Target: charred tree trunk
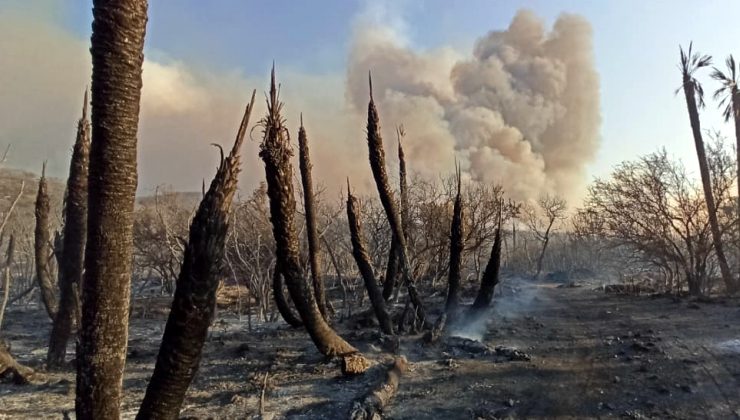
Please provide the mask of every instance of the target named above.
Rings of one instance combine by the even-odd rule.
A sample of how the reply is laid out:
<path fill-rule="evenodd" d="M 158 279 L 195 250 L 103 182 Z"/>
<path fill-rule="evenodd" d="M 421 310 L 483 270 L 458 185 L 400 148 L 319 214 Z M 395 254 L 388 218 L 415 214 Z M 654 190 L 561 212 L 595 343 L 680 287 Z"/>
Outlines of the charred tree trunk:
<path fill-rule="evenodd" d="M 143 50 L 147 18 L 147 0 L 94 0 L 91 44 L 92 66 L 92 135 L 88 181 L 88 213 L 84 279 L 81 292 L 81 324 L 77 359 L 76 410 L 77 419 L 120 419 L 121 386 L 126 354 L 132 257 L 132 233 L 134 204 L 137 185 L 137 136 L 142 78 Z"/>
<path fill-rule="evenodd" d="M 489 307 L 492 300 L 495 288 L 499 281 L 499 274 L 501 250 L 501 228 L 500 223 L 496 231 L 494 241 L 490 258 L 485 269 L 477 296 L 471 308 L 471 314 L 475 316 Z"/>
<path fill-rule="evenodd" d="M 463 226 L 462 221 L 463 213 L 461 195 L 461 176 L 459 168 L 457 170 L 457 192 L 453 209 L 453 216 L 451 224 L 450 237 L 450 256 L 448 280 L 448 290 L 446 302 L 446 313 L 451 314 L 457 309 L 459 302 L 459 292 L 461 277 L 461 270 L 462 256 L 464 244 L 463 235 Z"/>
<path fill-rule="evenodd" d="M 348 182 L 347 212 L 352 244 L 353 254 L 359 270 L 362 276 L 374 311 L 379 323 L 381 331 L 386 334 L 394 335 L 392 321 L 389 315 L 381 292 L 375 278 L 371 263 L 364 244 L 364 238 L 359 213 L 359 205 L 357 200 L 351 193 Z"/>
<path fill-rule="evenodd" d="M 405 155 L 402 144 L 402 139 L 405 134 L 402 126 L 397 128 L 398 142 L 399 175 L 401 216 L 401 223 L 404 236 L 408 240 L 409 234 L 408 230 L 409 216 L 408 189 Z M 392 234 L 391 244 L 387 264 L 383 294 L 384 299 L 389 300 L 393 294 L 394 290 L 397 285 L 397 280 L 399 271 L 399 242 Z"/>
<path fill-rule="evenodd" d="M 691 126 L 698 158 L 701 178 L 703 187 L 709 220 L 715 251 L 723 280 L 729 293 L 734 293 L 738 290 L 737 285 L 731 274 L 724 251 L 716 209 L 715 201 L 713 196 L 711 180 L 703 139 L 702 137 L 694 84 L 687 80 L 687 75 L 684 74 L 683 88 L 687 105 Z"/>
<path fill-rule="evenodd" d="M 426 315 L 420 298 L 414 284 L 408 259 L 406 238 L 403 232 L 401 217 L 392 193 L 385 166 L 385 155 L 380 128 L 379 118 L 372 94 L 372 82 L 370 78 L 370 100 L 368 105 L 367 138 L 369 153 L 369 160 L 375 183 L 379 193 L 380 199 L 391 227 L 391 231 L 398 242 L 400 268 L 411 300 L 415 308 L 416 314 L 422 323 L 426 323 Z"/>
<path fill-rule="evenodd" d="M 398 241 L 393 237 L 391 241 L 385 276 L 382 293 L 383 297 L 386 301 L 390 300 L 397 283 L 397 275 L 399 270 L 398 255 Z"/>
<path fill-rule="evenodd" d="M 350 420 L 370 420 L 383 418 L 382 413 L 397 392 L 402 375 L 408 370 L 408 363 L 404 356 L 395 359 L 393 364 L 387 368 L 385 378 L 375 388 L 362 398 L 355 401 L 352 406 L 349 416 Z"/>
<path fill-rule="evenodd" d="M 328 356 L 340 356 L 358 353 L 356 349 L 339 336 L 326 322 L 321 314 L 312 290 L 302 273 L 299 260 L 298 241 L 294 226 L 295 209 L 296 205 L 294 196 L 292 180 L 293 170 L 290 160 L 292 154 L 285 122 L 281 114 L 282 106 L 278 98 L 273 67 L 270 92 L 267 102 L 267 115 L 261 122 L 264 132 L 263 142 L 260 146 L 260 157 L 264 160 L 274 238 L 276 243 L 277 264 L 286 281 L 290 295 L 309 334 L 320 352 Z"/>
<path fill-rule="evenodd" d="M 36 271 L 36 277 L 41 293 L 42 301 L 49 317 L 53 320 L 57 311 L 57 300 L 54 288 L 54 282 L 49 265 L 50 260 L 53 255 L 51 244 L 50 221 L 50 203 L 47 188 L 47 182 L 45 176 L 45 170 L 46 164 L 44 163 L 42 170 L 42 174 L 39 182 L 35 206 L 35 217 L 36 221 L 34 239 L 34 248 Z"/>
<path fill-rule="evenodd" d="M 312 177 L 311 171 L 312 167 L 310 159 L 308 141 L 306 131 L 303 125 L 302 116 L 298 139 L 299 143 L 299 165 L 301 176 L 303 192 L 308 244 L 309 260 L 311 271 L 313 288 L 316 300 L 321 313 L 324 319 L 328 319 L 328 314 L 325 289 L 323 281 L 320 274 L 319 255 L 319 241 L 317 229 L 315 210 Z"/>
<path fill-rule="evenodd" d="M 50 338 L 49 349 L 47 355 L 47 364 L 50 368 L 63 366 L 67 345 L 73 323 L 79 312 L 77 305 L 79 300 L 78 291 L 82 282 L 87 215 L 87 191 L 90 139 L 90 126 L 87 116 L 88 96 L 86 90 L 84 100 L 82 116 L 78 123 L 76 139 L 72 155 L 67 183 L 67 190 L 64 207 L 64 224 L 62 237 L 61 256 L 59 260 L 59 308 L 55 318 Z"/>
<path fill-rule="evenodd" d="M 302 327 L 303 323 L 299 317 L 299 316 L 294 313 L 290 306 L 288 298 L 285 294 L 283 286 L 284 284 L 283 277 L 280 272 L 278 264 L 276 264 L 273 273 L 272 283 L 274 299 L 275 299 L 276 305 L 281 316 L 289 325 L 295 328 Z"/>
<path fill-rule="evenodd" d="M 240 149 L 246 133 L 254 103 L 254 91 L 250 103 L 246 109 L 232 149 L 226 159 L 222 159 L 216 174 L 191 223 L 188 243 L 184 251 L 183 262 L 177 281 L 172 307 L 168 318 L 154 371 L 136 419 L 177 419 L 186 392 L 199 366 L 204 343 L 215 312 L 217 287 L 224 271 L 225 242 L 231 205 L 236 190 L 240 165 Z"/>

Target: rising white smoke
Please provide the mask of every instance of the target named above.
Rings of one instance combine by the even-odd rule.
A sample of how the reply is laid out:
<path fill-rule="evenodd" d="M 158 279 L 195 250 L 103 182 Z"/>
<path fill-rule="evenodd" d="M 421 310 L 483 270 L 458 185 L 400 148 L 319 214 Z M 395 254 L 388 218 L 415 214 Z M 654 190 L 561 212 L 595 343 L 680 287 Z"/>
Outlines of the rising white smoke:
<path fill-rule="evenodd" d="M 507 30 L 491 32 L 478 40 L 470 55 L 447 47 L 417 53 L 402 36 L 404 22 L 386 11 L 376 11 L 375 16 L 356 22 L 349 52 L 346 73 L 313 75 L 292 71 L 276 63 L 289 127 L 297 131 L 299 115 L 303 111 L 310 139 L 316 180 L 327 186 L 330 196 L 341 190 L 346 175 L 360 191 L 374 191 L 367 156 L 364 128 L 368 97 L 367 73 L 371 70 L 392 173 L 395 165 L 395 124 L 404 124 L 407 134 L 405 146 L 410 169 L 430 179 L 452 172 L 455 158 L 463 162 L 467 178 L 501 183 L 512 197 L 526 200 L 547 191 L 573 198 L 584 188 L 584 168 L 593 158 L 598 145 L 599 113 L 599 82 L 593 64 L 590 25 L 580 17 L 563 14 L 549 31 L 531 12 L 519 12 Z M 0 147 L 14 143 L 9 164 L 35 170 L 48 158 L 51 175 L 64 177 L 84 86 L 89 83 L 90 67 L 88 40 L 76 37 L 54 23 L 50 15 L 17 16 L 0 14 L 0 55 L 8 61 L 0 75 Z M 210 72 L 175 60 L 159 61 L 146 57 L 139 140 L 140 193 L 150 193 L 157 184 L 170 184 L 177 190 L 199 190 L 202 179 L 212 177 L 218 155 L 209 143 L 230 143 L 251 89 L 258 88 L 255 122 L 264 111 L 261 94 L 267 87 L 269 63 L 263 75 L 246 75 L 237 70 Z M 257 141 L 244 144 L 244 169 L 240 183 L 243 190 L 254 188 L 265 175 L 257 156 Z"/>
<path fill-rule="evenodd" d="M 480 181 L 501 183 L 513 198 L 528 199 L 545 192 L 573 198 L 583 186 L 586 165 L 594 158 L 599 142 L 600 109 L 598 76 L 594 68 L 590 24 L 578 16 L 562 15 L 548 33 L 540 19 L 530 12 L 521 10 L 515 17 L 507 30 L 491 32 L 478 40 L 470 58 L 461 58 L 454 51 L 443 49 L 420 54 L 404 47 L 398 36 L 386 28 L 360 25 L 350 56 L 347 79 L 348 99 L 359 112 L 367 103 L 367 70 L 373 70 L 376 100 L 385 126 L 403 123 L 409 134 L 407 141 L 411 166 L 426 176 L 448 171 L 456 154 L 462 160 L 469 177 Z"/>

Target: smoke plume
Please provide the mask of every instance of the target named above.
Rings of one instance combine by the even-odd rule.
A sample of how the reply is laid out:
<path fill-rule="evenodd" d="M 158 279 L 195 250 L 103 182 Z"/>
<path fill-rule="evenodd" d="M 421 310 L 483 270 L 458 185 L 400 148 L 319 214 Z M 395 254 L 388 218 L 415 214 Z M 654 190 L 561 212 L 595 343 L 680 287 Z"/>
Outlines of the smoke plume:
<path fill-rule="evenodd" d="M 360 192 L 373 192 L 372 177 L 367 163 L 364 124 L 368 95 L 367 74 L 371 69 L 387 150 L 395 150 L 395 126 L 402 123 L 406 129 L 405 147 L 410 170 L 430 179 L 453 172 L 455 157 L 463 163 L 464 177 L 490 183 L 501 183 L 512 198 L 529 199 L 546 192 L 573 198 L 583 190 L 585 169 L 597 150 L 600 119 L 598 77 L 594 69 L 590 26 L 583 18 L 563 14 L 549 31 L 532 12 L 519 12 L 506 30 L 494 31 L 478 39 L 469 55 L 449 47 L 420 51 L 410 47 L 395 25 L 378 23 L 394 21 L 383 16 L 356 21 L 348 53 L 346 70 L 328 74 L 308 74 L 277 66 L 288 126 L 296 133 L 301 111 L 312 140 L 315 179 L 332 195 L 340 190 L 342 180 L 349 175 Z M 0 75 L 0 147 L 14 143 L 8 165 L 34 169 L 48 159 L 51 176 L 64 176 L 85 86 L 89 83 L 90 65 L 87 41 L 64 30 L 49 16 L 7 14 L 0 16 L 0 55 L 7 59 Z M 169 184 L 177 190 L 198 191 L 203 178 L 211 178 L 218 158 L 210 143 L 230 143 L 237 127 L 240 114 L 252 88 L 266 89 L 270 65 L 257 77 L 240 71 L 208 70 L 164 57 L 162 51 L 146 55 L 139 141 L 140 193 L 150 193 L 157 184 Z M 255 187 L 263 177 L 255 142 L 247 142 L 244 152 L 245 161 L 240 183 L 243 190 Z M 388 153 L 389 166 L 396 165 L 394 153 Z M 264 112 L 262 101 L 257 101 L 256 114 Z"/>
<path fill-rule="evenodd" d="M 368 68 L 373 70 L 376 101 L 385 125 L 403 122 L 409 134 L 407 144 L 411 161 L 419 171 L 428 176 L 450 169 L 455 154 L 463 161 L 469 177 L 479 181 L 501 183 L 510 195 L 519 199 L 529 199 L 546 192 L 571 197 L 583 186 L 586 166 L 594 158 L 599 142 L 599 79 L 594 67 L 590 26 L 582 17 L 562 14 L 549 33 L 539 18 L 529 11 L 520 11 L 506 30 L 491 32 L 477 40 L 471 58 L 461 58 L 453 51 L 445 49 L 419 54 L 402 46 L 395 34 L 386 28 L 360 27 L 351 53 L 347 79 L 348 97 L 354 107 L 361 111 L 367 102 L 367 89 L 364 82 Z"/>

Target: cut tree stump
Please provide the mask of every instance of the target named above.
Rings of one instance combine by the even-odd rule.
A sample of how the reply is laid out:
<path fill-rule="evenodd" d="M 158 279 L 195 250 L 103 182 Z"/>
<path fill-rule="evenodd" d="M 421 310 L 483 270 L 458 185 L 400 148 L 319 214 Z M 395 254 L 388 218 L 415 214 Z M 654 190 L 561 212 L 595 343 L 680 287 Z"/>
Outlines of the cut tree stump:
<path fill-rule="evenodd" d="M 408 363 L 405 357 L 402 356 L 395 359 L 392 365 L 389 366 L 383 381 L 367 394 L 353 403 L 350 413 L 349 418 L 353 420 L 372 420 L 381 419 L 383 411 L 397 392 L 399 384 L 400 378 L 408 369 Z"/>
<path fill-rule="evenodd" d="M 344 375 L 351 376 L 362 374 L 366 372 L 370 365 L 370 363 L 362 354 L 358 353 L 353 353 L 342 357 L 341 370 Z"/>

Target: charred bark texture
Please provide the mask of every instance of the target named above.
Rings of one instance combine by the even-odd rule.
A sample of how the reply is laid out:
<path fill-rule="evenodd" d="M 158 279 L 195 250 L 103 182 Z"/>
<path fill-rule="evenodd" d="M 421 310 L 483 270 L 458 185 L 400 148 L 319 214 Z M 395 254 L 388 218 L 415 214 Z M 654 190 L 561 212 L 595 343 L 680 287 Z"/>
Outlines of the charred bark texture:
<path fill-rule="evenodd" d="M 86 90 L 84 97 L 82 116 L 77 125 L 77 133 L 72 155 L 66 189 L 66 196 L 64 206 L 64 224 L 62 236 L 61 255 L 59 262 L 59 308 L 53 324 L 47 356 L 47 364 L 50 368 L 59 367 L 64 364 L 67 345 L 73 323 L 78 320 L 79 312 L 78 304 L 79 300 L 78 292 L 82 281 L 87 222 L 87 190 L 90 141 L 90 124 L 87 117 L 88 103 L 88 94 Z"/>
<path fill-rule="evenodd" d="M 291 308 L 288 298 L 285 294 L 283 286 L 284 284 L 283 277 L 279 269 L 278 264 L 276 264 L 273 273 L 272 283 L 273 289 L 273 293 L 277 308 L 282 318 L 291 326 L 295 328 L 302 327 L 303 323 L 298 315 L 295 314 Z"/>
<path fill-rule="evenodd" d="M 367 138 L 369 154 L 369 160 L 375 183 L 379 193 L 381 203 L 384 209 L 394 237 L 398 242 L 400 269 L 411 300 L 415 308 L 417 317 L 425 324 L 426 316 L 422 302 L 414 285 L 407 253 L 407 244 L 398 207 L 392 193 L 386 169 L 385 155 L 381 133 L 379 117 L 372 94 L 372 82 L 370 78 L 370 100 L 368 105 Z"/>
<path fill-rule="evenodd" d="M 477 296 L 472 306 L 471 311 L 472 315 L 477 315 L 489 307 L 493 298 L 494 290 L 499 281 L 499 275 L 501 251 L 501 228 L 500 223 L 496 231 L 494 241 L 490 258 L 485 269 Z"/>
<path fill-rule="evenodd" d="M 394 335 L 392 320 L 388 313 L 382 293 L 376 281 L 372 266 L 364 244 L 364 238 L 359 213 L 359 205 L 357 199 L 352 195 L 348 184 L 347 214 L 351 236 L 352 248 L 353 255 L 363 279 L 374 311 L 379 323 L 381 331 L 386 334 Z"/>
<path fill-rule="evenodd" d="M 81 292 L 82 310 L 77 364 L 76 419 L 120 419 L 121 386 L 126 354 L 132 257 L 132 233 L 134 204 L 137 185 L 137 137 L 142 79 L 143 50 L 147 18 L 147 0 L 94 0 L 91 44 L 92 66 L 92 110 L 91 119 L 92 135 L 88 181 L 88 231 L 85 255 L 85 273 Z"/>
<path fill-rule="evenodd" d="M 309 257 L 314 294 L 321 313 L 324 318 L 328 320 L 328 313 L 324 283 L 320 273 L 319 254 L 319 240 L 316 219 L 313 187 L 312 178 L 312 165 L 310 159 L 308 140 L 301 116 L 301 125 L 298 138 L 299 144 L 299 166 L 301 177 L 303 190 L 305 214 L 307 233 Z"/>
<path fill-rule="evenodd" d="M 463 247 L 464 247 L 462 217 L 463 213 L 461 195 L 461 177 L 459 167 L 457 170 L 457 193 L 454 203 L 450 234 L 450 256 L 448 280 L 448 290 L 446 302 L 446 311 L 449 315 L 457 309 L 459 302 L 459 292 L 461 277 L 461 270 Z"/>
<path fill-rule="evenodd" d="M 391 244 L 387 264 L 382 293 L 385 300 L 389 302 L 396 286 L 399 268 L 398 255 L 398 242 L 394 236 L 391 240 Z"/>
<path fill-rule="evenodd" d="M 216 309 L 216 291 L 224 270 L 225 241 L 228 228 L 228 219 L 237 184 L 240 167 L 240 149 L 246 133 L 254 103 L 255 92 L 244 114 L 232 150 L 226 158 L 222 159 L 216 174 L 191 223 L 188 243 L 184 251 L 183 262 L 177 281 L 173 302 L 168 318 L 154 371 L 136 419 L 177 419 L 186 392 L 199 366 L 203 347 Z"/>
<path fill-rule="evenodd" d="M 281 113 L 283 104 L 279 102 L 275 81 L 275 74 L 273 67 L 269 97 L 267 101 L 267 114 L 261 123 L 265 135 L 260 146 L 260 157 L 264 160 L 273 234 L 276 244 L 277 264 L 285 279 L 290 295 L 309 334 L 320 352 L 328 356 L 340 356 L 358 352 L 357 350 L 343 339 L 326 323 L 317 305 L 312 289 L 302 274 L 298 250 L 298 240 L 294 225 L 295 210 L 296 206 L 292 181 L 293 170 L 290 160 L 293 153 L 290 146 L 288 133 Z"/>
<path fill-rule="evenodd" d="M 54 280 L 49 266 L 50 260 L 53 255 L 50 226 L 50 202 L 48 194 L 47 182 L 45 176 L 45 168 L 46 164 L 44 163 L 41 177 L 39 181 L 35 207 L 35 219 L 34 248 L 36 271 L 36 277 L 41 293 L 42 301 L 49 317 L 54 320 L 58 307 L 57 298 L 55 293 Z"/>

